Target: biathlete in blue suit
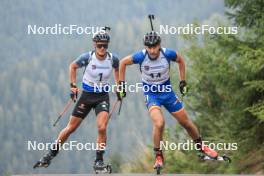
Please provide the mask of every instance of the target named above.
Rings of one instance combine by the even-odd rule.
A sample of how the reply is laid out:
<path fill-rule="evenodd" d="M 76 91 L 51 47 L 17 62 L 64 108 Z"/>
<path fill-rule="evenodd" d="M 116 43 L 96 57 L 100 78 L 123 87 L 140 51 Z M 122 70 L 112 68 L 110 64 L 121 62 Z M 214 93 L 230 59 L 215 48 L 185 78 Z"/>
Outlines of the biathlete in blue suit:
<path fill-rule="evenodd" d="M 160 167 L 162 168 L 164 161 L 163 155 L 160 146 L 163 134 L 165 122 L 163 114 L 161 110 L 161 106 L 164 106 L 167 111 L 183 126 L 194 141 L 199 151 L 213 158 L 218 156 L 217 152 L 205 145 L 204 146 L 198 130 L 194 123 L 189 119 L 181 101 L 179 99 L 175 94 L 170 83 L 170 64 L 175 61 L 179 67 L 179 73 L 180 79 L 179 88 L 182 95 L 187 94 L 187 84 L 185 80 L 185 61 L 181 55 L 173 50 L 161 47 L 161 38 L 157 32 L 151 31 L 145 35 L 143 41 L 146 48 L 142 50 L 126 57 L 121 60 L 119 70 L 119 82 L 121 89 L 119 93 L 123 99 L 126 95 L 126 90 L 127 86 L 125 80 L 125 73 L 127 65 L 137 64 L 139 65 L 141 74 L 141 80 L 143 84 L 143 89 L 146 100 L 146 105 L 153 123 L 153 132 L 155 161 L 154 168 Z"/>

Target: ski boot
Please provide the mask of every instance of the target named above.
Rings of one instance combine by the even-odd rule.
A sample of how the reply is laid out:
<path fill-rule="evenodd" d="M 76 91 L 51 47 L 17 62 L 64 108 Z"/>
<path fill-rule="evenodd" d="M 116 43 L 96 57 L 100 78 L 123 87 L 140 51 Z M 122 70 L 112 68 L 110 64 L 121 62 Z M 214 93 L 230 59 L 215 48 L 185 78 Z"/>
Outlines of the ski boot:
<path fill-rule="evenodd" d="M 154 166 L 153 166 L 156 171 L 157 176 L 158 175 L 160 174 L 164 164 L 164 160 L 163 156 L 162 151 L 158 149 L 154 149 L 155 155 L 155 162 Z"/>
<path fill-rule="evenodd" d="M 51 148 L 49 152 L 45 155 L 38 161 L 36 163 L 33 167 L 34 169 L 39 167 L 43 167 L 47 168 L 50 164 L 52 159 L 58 154 L 59 150 L 57 149 L 53 149 Z"/>
<path fill-rule="evenodd" d="M 107 165 L 109 164 L 105 165 L 103 161 L 104 160 L 95 160 L 94 165 L 93 167 L 96 174 L 101 173 L 99 174 L 106 173 L 111 174 L 112 172 L 112 170 L 111 165 Z"/>
<path fill-rule="evenodd" d="M 201 138 L 200 138 L 196 140 L 195 140 L 198 145 L 198 147 L 200 151 L 200 153 L 198 155 L 200 159 L 205 160 L 213 160 L 222 161 L 226 161 L 230 163 L 231 163 L 231 158 L 225 155 L 221 156 L 220 157 L 216 151 L 210 148 L 206 145 L 203 144 Z"/>
<path fill-rule="evenodd" d="M 43 167 L 47 168 L 50 164 L 52 159 L 56 156 L 51 153 L 53 152 L 50 152 L 48 153 L 41 158 L 33 167 L 34 169 L 39 167 Z"/>
<path fill-rule="evenodd" d="M 222 161 L 226 161 L 230 163 L 231 163 L 231 158 L 225 155 L 221 156 L 219 156 L 217 152 L 209 148 L 208 146 L 204 145 L 203 147 L 202 145 L 202 148 L 201 152 L 203 152 L 199 154 L 200 159 L 205 160 L 213 160 Z"/>
<path fill-rule="evenodd" d="M 207 156 L 213 159 L 217 159 L 218 155 L 218 153 L 214 150 L 210 148 L 206 145 L 202 145 L 201 150 L 200 149 L 201 153 L 202 153 Z"/>

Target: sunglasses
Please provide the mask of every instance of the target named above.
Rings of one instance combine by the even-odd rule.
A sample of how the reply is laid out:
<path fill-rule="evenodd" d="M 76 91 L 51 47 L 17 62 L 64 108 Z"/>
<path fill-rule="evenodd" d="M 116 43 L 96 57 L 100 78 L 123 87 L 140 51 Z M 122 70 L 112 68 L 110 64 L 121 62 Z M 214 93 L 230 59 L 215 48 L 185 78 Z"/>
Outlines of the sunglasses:
<path fill-rule="evenodd" d="M 97 44 L 96 47 L 100 49 L 103 47 L 106 49 L 108 48 L 108 44 Z"/>

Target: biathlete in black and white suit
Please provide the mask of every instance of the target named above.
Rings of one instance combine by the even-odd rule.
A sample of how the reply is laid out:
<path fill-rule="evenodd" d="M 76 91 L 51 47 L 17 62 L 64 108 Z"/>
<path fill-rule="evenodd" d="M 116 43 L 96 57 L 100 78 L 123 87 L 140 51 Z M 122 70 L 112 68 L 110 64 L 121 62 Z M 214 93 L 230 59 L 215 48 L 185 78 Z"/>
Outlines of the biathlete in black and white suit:
<path fill-rule="evenodd" d="M 69 68 L 70 72 L 71 97 L 74 102 L 77 101 L 69 121 L 67 126 L 59 133 L 57 140 L 57 144 L 51 148 L 49 152 L 43 157 L 41 158 L 39 162 L 41 166 L 48 167 L 52 159 L 56 156 L 59 151 L 59 146 L 63 144 L 67 139 L 78 127 L 91 110 L 94 109 L 97 117 L 97 125 L 98 131 L 96 157 L 94 165 L 97 168 L 101 166 L 104 167 L 103 156 L 106 145 L 107 133 L 106 135 L 108 120 L 110 103 L 109 102 L 109 85 L 108 81 L 113 71 L 116 82 L 117 82 L 119 78 L 118 70 L 119 66 L 119 61 L 117 57 L 111 53 L 107 51 L 108 45 L 110 41 L 110 37 L 108 33 L 104 32 L 105 33 L 98 33 L 94 35 L 93 39 L 95 50 L 82 54 L 75 60 L 71 63 Z M 77 69 L 82 68 L 80 67 L 85 67 L 82 82 L 82 92 L 80 98 L 77 100 L 77 97 L 79 90 L 76 84 L 76 79 Z"/>

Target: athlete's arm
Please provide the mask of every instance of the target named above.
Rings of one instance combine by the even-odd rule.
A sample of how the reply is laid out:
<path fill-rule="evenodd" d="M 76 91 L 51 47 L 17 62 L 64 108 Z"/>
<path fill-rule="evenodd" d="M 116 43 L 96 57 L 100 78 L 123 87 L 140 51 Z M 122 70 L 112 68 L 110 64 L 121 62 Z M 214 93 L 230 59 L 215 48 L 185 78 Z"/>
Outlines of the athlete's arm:
<path fill-rule="evenodd" d="M 117 56 L 113 55 L 113 64 L 112 62 L 113 71 L 114 75 L 115 83 L 118 84 L 119 78 L 119 64 L 120 64 L 119 60 Z"/>
<path fill-rule="evenodd" d="M 71 91 L 70 96 L 73 101 L 76 102 L 78 94 L 78 90 L 79 91 L 76 84 L 76 76 L 78 65 L 76 63 L 72 62 L 69 67 L 69 71 L 70 83 Z"/>
<path fill-rule="evenodd" d="M 176 61 L 178 64 L 179 69 L 180 81 L 185 80 L 185 62 L 183 58 L 180 54 L 177 53 Z"/>
<path fill-rule="evenodd" d="M 77 69 L 81 67 L 87 66 L 89 62 L 90 57 L 90 53 L 84 53 L 82 54 L 75 60 L 70 64 L 69 69 L 69 75 L 70 83 L 74 83 L 76 84 L 77 73 Z"/>
<path fill-rule="evenodd" d="M 119 69 L 114 69 L 114 75 L 115 83 L 118 84 L 119 78 Z"/>
<path fill-rule="evenodd" d="M 126 66 L 129 65 L 135 64 L 134 63 L 132 57 L 132 55 L 128 55 L 130 56 L 127 56 L 120 61 L 119 74 L 119 81 L 124 81 L 125 79 Z"/>
<path fill-rule="evenodd" d="M 79 66 L 74 62 L 72 62 L 69 67 L 69 73 L 70 83 L 75 83 L 76 85 L 77 70 Z"/>

